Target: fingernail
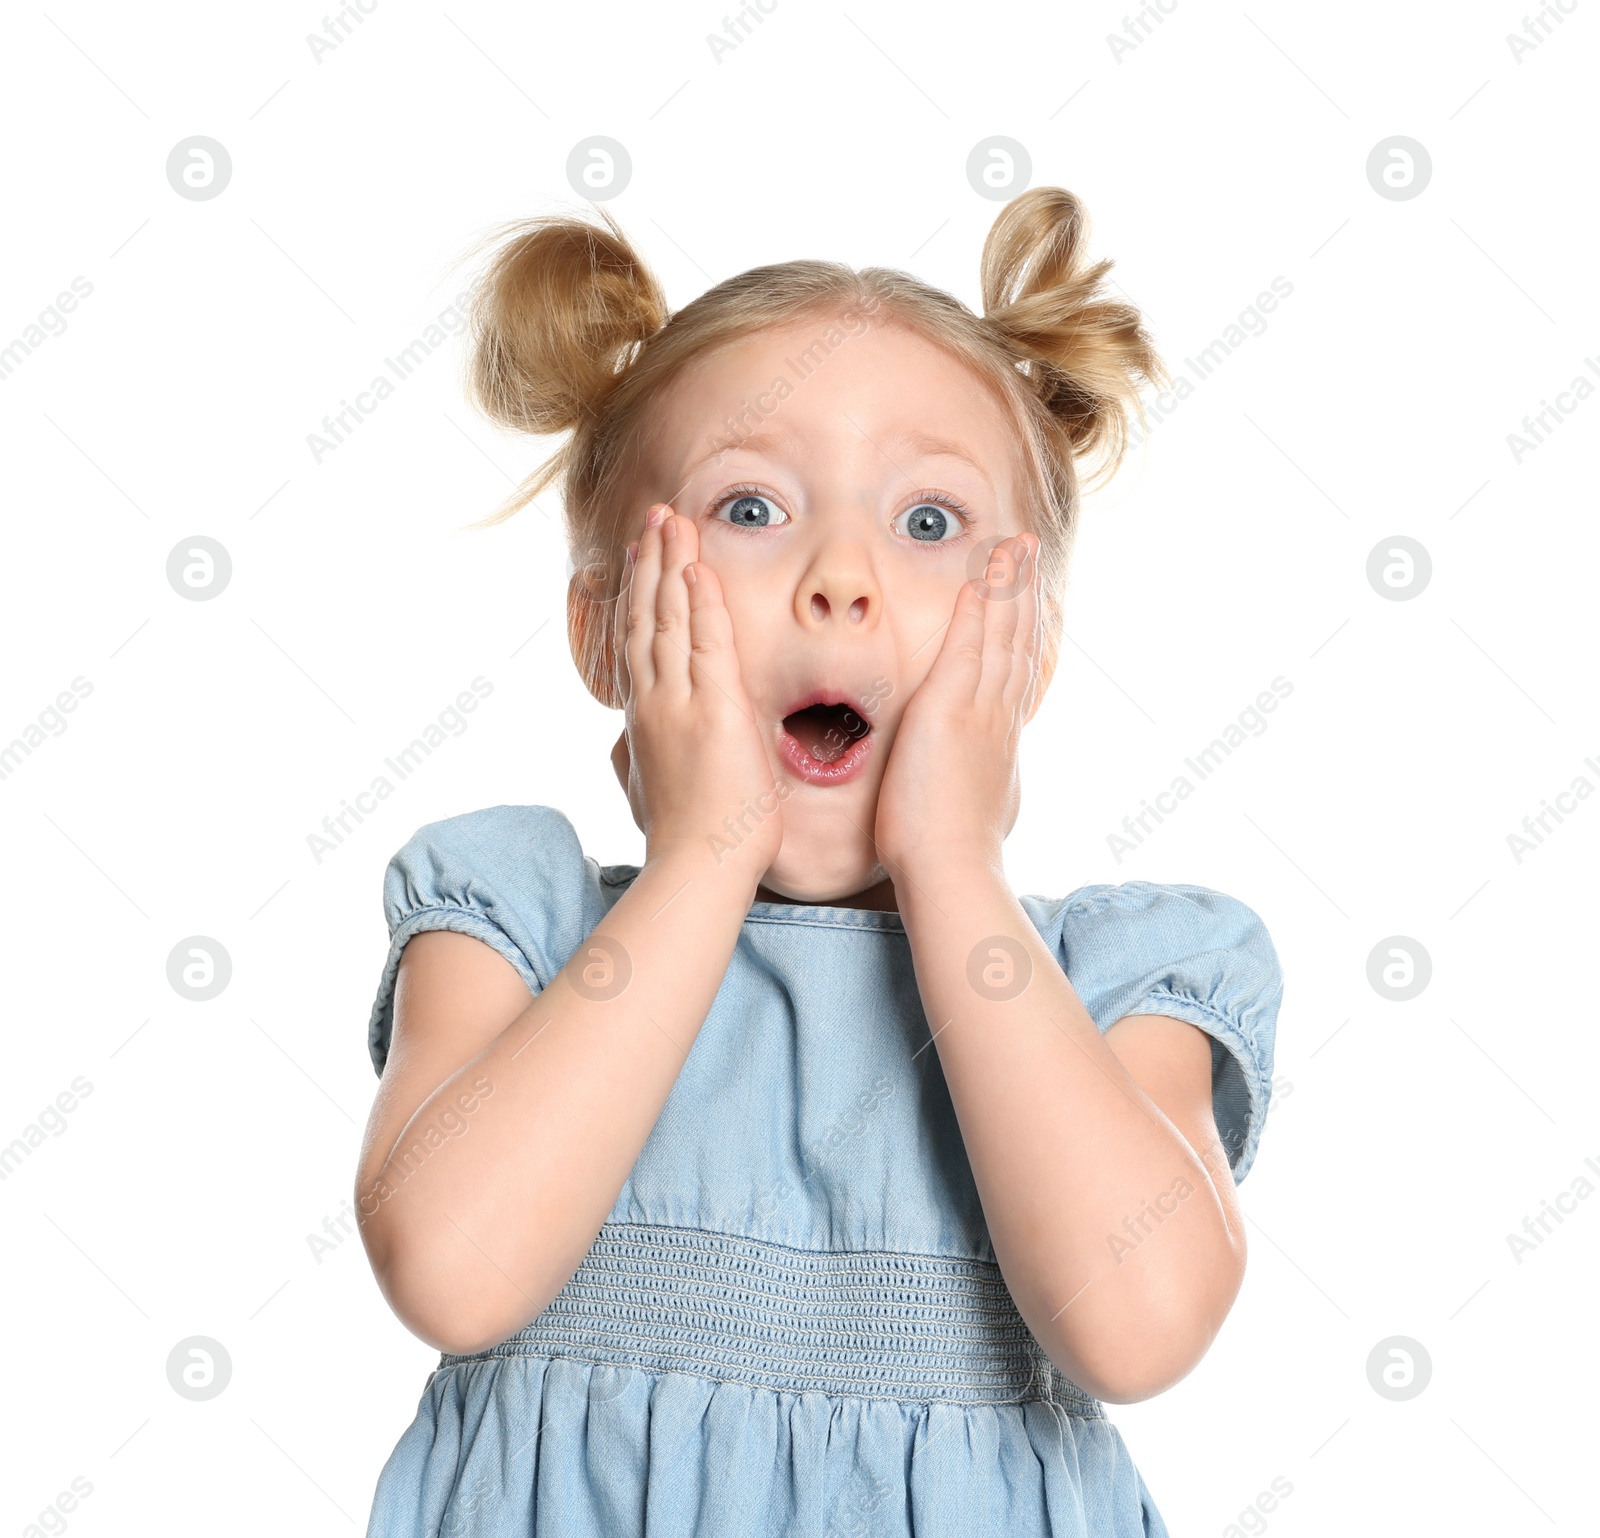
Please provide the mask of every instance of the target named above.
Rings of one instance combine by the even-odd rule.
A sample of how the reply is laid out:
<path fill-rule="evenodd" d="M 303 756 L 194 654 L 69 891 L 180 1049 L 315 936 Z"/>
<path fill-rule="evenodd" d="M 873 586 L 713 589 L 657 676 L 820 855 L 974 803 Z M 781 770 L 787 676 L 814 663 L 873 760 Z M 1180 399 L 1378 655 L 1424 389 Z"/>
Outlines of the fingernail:
<path fill-rule="evenodd" d="M 651 507 L 647 514 L 646 525 L 647 529 L 660 523 L 668 510 L 664 504 L 656 504 Z"/>
<path fill-rule="evenodd" d="M 671 541 L 675 536 L 677 520 L 669 511 L 663 520 L 662 531 L 664 540 Z"/>
<path fill-rule="evenodd" d="M 684 570 L 684 577 L 686 584 L 692 586 L 696 580 L 695 563 L 691 562 L 685 565 Z"/>

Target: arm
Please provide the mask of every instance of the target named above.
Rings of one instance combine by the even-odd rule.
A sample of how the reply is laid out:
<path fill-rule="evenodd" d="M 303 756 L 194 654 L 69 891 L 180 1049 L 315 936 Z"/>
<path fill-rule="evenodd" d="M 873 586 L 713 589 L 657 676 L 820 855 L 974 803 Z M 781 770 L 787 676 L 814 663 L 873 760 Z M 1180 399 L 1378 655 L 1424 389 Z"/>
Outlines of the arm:
<path fill-rule="evenodd" d="M 1103 1401 L 1131 1402 L 1160 1392 L 1193 1370 L 1218 1332 L 1242 1283 L 1246 1246 L 1233 1181 L 1213 1120 L 1209 1039 L 1195 1025 L 1156 1016 L 1127 1017 L 1102 1036 L 1059 964 L 994 866 L 907 868 L 896 882 L 921 992 L 1001 1270 L 1029 1330 L 1065 1375 Z"/>
<path fill-rule="evenodd" d="M 536 999 L 504 958 L 476 938 L 445 932 L 421 933 L 405 946 L 397 978 L 392 1048 L 363 1149 L 356 1192 L 363 1241 L 384 1295 L 409 1329 L 440 1349 L 467 1355 L 514 1334 L 544 1309 L 582 1262 L 654 1125 L 720 986 L 752 898 L 783 837 L 772 771 L 745 694 L 720 583 L 698 555 L 696 530 L 669 512 L 645 528 L 613 618 L 619 689 L 626 701 L 630 800 L 646 838 L 646 861 L 634 883 Z M 750 795 L 775 807 L 730 853 L 710 838 Z"/>
<path fill-rule="evenodd" d="M 1029 563 L 1038 538 L 1028 534 L 995 545 L 986 582 L 962 586 L 940 652 L 904 710 L 880 792 L 875 841 L 896 888 L 922 996 L 1000 1267 L 1022 1316 L 1045 1351 L 1067 1377 L 1098 1398 L 1122 1403 L 1156 1394 L 1192 1370 L 1219 1328 L 1241 1283 L 1245 1251 L 1241 1222 L 1211 1108 L 1209 1040 L 1192 1024 L 1148 1016 L 1116 1022 L 1104 1038 L 1003 877 L 1000 851 L 1020 801 L 1015 749 L 1037 699 L 1038 603 Z"/>
<path fill-rule="evenodd" d="M 696 864 L 680 855 L 647 865 L 596 930 L 543 992 L 533 999 L 513 967 L 481 940 L 443 930 L 419 934 L 405 947 L 397 979 L 393 1042 L 361 1157 L 356 1203 L 365 1247 L 384 1296 L 408 1328 L 437 1349 L 464 1353 L 485 1349 L 536 1317 L 572 1275 L 599 1231 L 663 1106 L 722 980 L 756 883 L 732 864 Z M 605 996 L 620 977 L 618 956 L 627 956 L 632 975 L 616 997 Z"/>

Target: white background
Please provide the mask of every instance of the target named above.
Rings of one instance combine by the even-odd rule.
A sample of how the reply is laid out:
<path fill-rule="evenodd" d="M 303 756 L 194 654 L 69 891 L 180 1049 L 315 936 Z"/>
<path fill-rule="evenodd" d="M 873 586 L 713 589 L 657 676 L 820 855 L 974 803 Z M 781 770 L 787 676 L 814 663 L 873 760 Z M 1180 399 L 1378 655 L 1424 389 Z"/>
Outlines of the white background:
<path fill-rule="evenodd" d="M 457 344 L 434 354 L 319 465 L 306 438 L 452 301 L 459 253 L 500 220 L 585 204 L 565 175 L 569 150 L 597 133 L 628 147 L 633 179 L 608 205 L 660 274 L 674 308 L 750 265 L 808 255 L 904 267 L 978 306 L 978 252 L 998 207 L 967 184 L 968 151 L 998 133 L 1028 148 L 1034 182 L 1070 187 L 1176 374 L 1281 275 L 1294 291 L 1167 419 L 1084 514 L 1058 677 L 1024 744 L 1026 806 L 1007 852 L 1015 889 L 1054 896 L 1093 881 L 1196 881 L 1241 897 L 1266 919 L 1286 971 L 1271 1119 L 1243 1197 L 1252 1254 L 1243 1294 L 1204 1363 L 1157 1399 L 1111 1410 L 1175 1535 L 1221 1534 L 1278 1477 L 1294 1492 L 1253 1528 L 1277 1534 L 1591 1532 L 1599 1198 L 1588 1197 L 1519 1264 L 1506 1238 L 1598 1161 L 1593 797 L 1518 863 L 1506 839 L 1600 757 L 1592 668 L 1596 401 L 1586 398 L 1519 464 L 1507 437 L 1600 356 L 1593 281 L 1596 7 L 1586 0 L 1519 62 L 1506 41 L 1528 13 L 1520 4 L 1210 8 L 1184 0 L 1118 61 L 1123 5 L 1005 7 L 942 21 L 921 4 L 778 5 L 720 64 L 706 43 L 719 7 L 412 7 L 382 1 L 319 63 L 306 40 L 328 13 L 312 6 L 54 4 L 8 15 L 0 348 L 81 276 L 94 291 L 0 382 L 5 572 L 0 744 L 23 734 L 79 676 L 93 692 L 0 782 L 9 1061 L 0 1081 L 0 1144 L 25 1134 L 64 1090 L 77 1104 L 0 1182 L 7 1246 L 4 1532 L 24 1532 L 77 1476 L 93 1488 L 64 1521 L 73 1533 L 354 1533 L 436 1357 L 388 1313 L 354 1236 L 317 1263 L 307 1239 L 347 1203 L 374 1082 L 364 1032 L 387 941 L 379 898 L 386 859 L 424 822 L 504 802 L 559 806 L 601 863 L 638 860 L 643 848 L 605 758 L 621 721 L 584 693 L 563 642 L 566 555 L 554 498 L 492 532 L 462 532 L 556 445 L 499 435 L 463 403 Z M 1280 674 L 1294 687 L 1269 724 L 1125 859 L 1107 839 Z M 469 724 L 320 862 L 307 839 L 480 674 L 494 687 Z M 194 1403 L 167 1386 L 167 1354 L 190 1335 L 221 1341 L 233 1362 L 226 1392 Z M 167 182 L 168 151 L 194 134 L 226 145 L 233 177 L 215 200 L 186 201 Z M 233 981 L 208 1004 L 180 998 L 166 978 L 172 947 L 197 934 L 226 947 Z M 187 602 L 166 580 L 168 553 L 198 534 L 227 548 L 234 574 L 216 600 Z M 1433 978 L 1412 1002 L 1385 1000 L 1367 981 L 1372 948 L 1398 934 L 1426 948 Z M 1372 147 L 1397 134 L 1426 146 L 1433 176 L 1420 197 L 1382 198 L 1365 172 Z M 1392 1335 L 1420 1342 L 1433 1364 L 1425 1392 L 1395 1403 L 1368 1385 L 1368 1354 Z M 1400 534 L 1431 555 L 1427 590 L 1395 602 L 1367 582 L 1368 552 Z"/>

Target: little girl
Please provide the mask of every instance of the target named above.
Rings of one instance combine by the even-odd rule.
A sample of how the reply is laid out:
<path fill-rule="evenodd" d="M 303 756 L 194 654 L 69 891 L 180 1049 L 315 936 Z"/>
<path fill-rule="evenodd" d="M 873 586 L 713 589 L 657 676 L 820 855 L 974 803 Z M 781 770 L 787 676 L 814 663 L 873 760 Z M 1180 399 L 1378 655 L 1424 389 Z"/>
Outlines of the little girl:
<path fill-rule="evenodd" d="M 497 422 L 571 438 L 491 523 L 560 479 L 576 571 L 569 585 L 568 640 L 588 690 L 626 718 L 612 761 L 646 845 L 643 866 L 598 864 L 555 808 L 497 805 L 423 826 L 392 858 L 383 886 L 391 943 L 368 1034 L 380 1082 L 357 1176 L 363 1240 L 382 1292 L 405 1325 L 443 1355 L 377 1484 L 368 1538 L 471 1533 L 543 1538 L 839 1538 L 853 1534 L 1141 1538 L 1167 1530 L 1104 1405 L 1154 1396 L 1195 1368 L 1241 1286 L 1246 1242 L 1235 1187 L 1252 1166 L 1268 1106 L 1281 978 L 1272 942 L 1250 908 L 1202 885 L 1086 885 L 1059 899 L 1013 894 L 1000 855 L 1019 808 L 1017 743 L 1055 668 L 1082 459 L 1119 463 L 1140 384 L 1167 377 L 1135 310 L 1101 295 L 1078 199 L 1041 186 L 1003 208 L 982 253 L 983 316 L 904 272 L 797 259 L 730 277 L 676 313 L 615 223 L 549 216 L 512 227 L 474 297 L 473 396 Z"/>

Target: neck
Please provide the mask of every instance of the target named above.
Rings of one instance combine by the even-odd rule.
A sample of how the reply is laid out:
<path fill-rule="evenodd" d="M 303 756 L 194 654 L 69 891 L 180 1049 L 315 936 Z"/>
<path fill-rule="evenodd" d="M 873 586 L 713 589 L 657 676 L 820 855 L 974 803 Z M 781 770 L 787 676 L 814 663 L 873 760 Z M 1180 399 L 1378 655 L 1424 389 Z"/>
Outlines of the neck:
<path fill-rule="evenodd" d="M 814 906 L 826 906 L 894 912 L 899 910 L 892 879 L 885 877 L 879 882 L 851 895 L 831 898 L 824 903 L 817 899 L 799 900 L 775 892 L 763 885 L 757 885 L 756 901 L 780 904 Z"/>

